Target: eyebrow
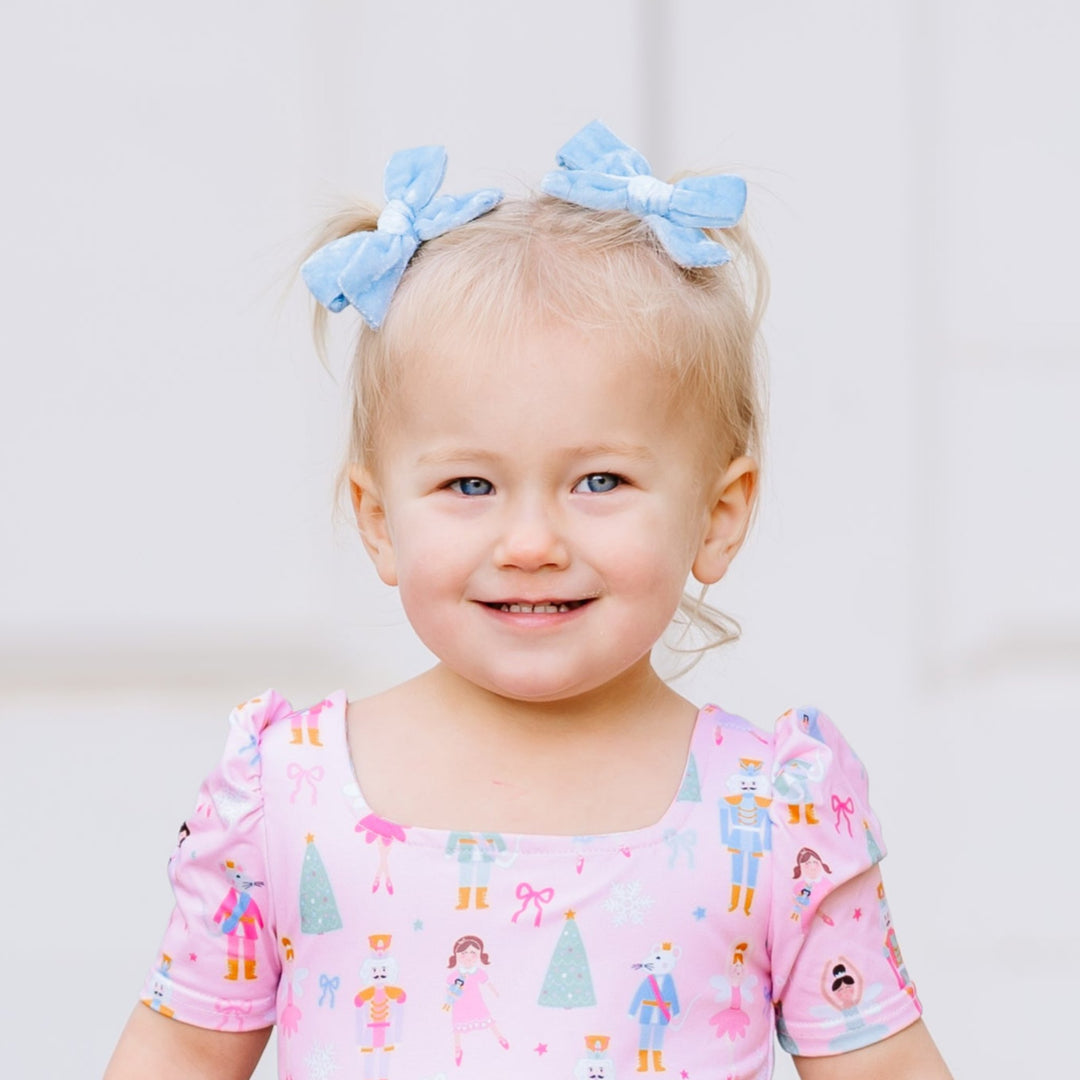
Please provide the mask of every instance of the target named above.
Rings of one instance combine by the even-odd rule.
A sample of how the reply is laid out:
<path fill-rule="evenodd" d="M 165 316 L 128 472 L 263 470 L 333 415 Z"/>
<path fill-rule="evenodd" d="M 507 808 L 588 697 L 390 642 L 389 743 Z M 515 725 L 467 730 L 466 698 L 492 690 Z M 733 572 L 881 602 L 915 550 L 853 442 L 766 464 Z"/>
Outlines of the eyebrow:
<path fill-rule="evenodd" d="M 603 457 L 613 457 L 650 462 L 656 460 L 656 455 L 649 447 L 625 442 L 600 442 L 565 448 L 558 452 L 569 459 Z M 474 462 L 495 463 L 501 455 L 483 449 L 463 447 L 447 447 L 426 452 L 417 458 L 417 465 L 442 465 Z"/>

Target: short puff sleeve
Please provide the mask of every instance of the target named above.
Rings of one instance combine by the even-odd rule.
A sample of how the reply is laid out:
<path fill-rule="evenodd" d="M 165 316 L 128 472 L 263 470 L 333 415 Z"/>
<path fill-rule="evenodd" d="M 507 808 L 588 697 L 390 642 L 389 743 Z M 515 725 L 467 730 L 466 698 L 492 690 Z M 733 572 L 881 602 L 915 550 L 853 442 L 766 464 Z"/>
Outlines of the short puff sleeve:
<path fill-rule="evenodd" d="M 292 711 L 286 700 L 271 690 L 235 709 L 230 716 L 230 729 L 220 763 L 201 785 L 194 811 L 182 826 L 168 869 L 176 903 L 163 939 L 157 965 L 147 978 L 141 1000 L 155 1011 L 200 1027 L 235 1031 L 269 1026 L 275 1021 L 275 999 L 280 971 L 264 823 L 261 747 L 262 733 L 276 719 Z"/>
<path fill-rule="evenodd" d="M 867 774 L 861 762 L 828 717 L 814 708 L 790 710 L 777 722 L 772 780 L 773 882 L 769 937 L 778 1038 L 786 1051 L 803 1056 L 824 1056 L 852 1050 L 880 1041 L 914 1022 L 922 1011 L 899 951 L 877 863 L 886 854 L 878 823 L 869 803 Z"/>

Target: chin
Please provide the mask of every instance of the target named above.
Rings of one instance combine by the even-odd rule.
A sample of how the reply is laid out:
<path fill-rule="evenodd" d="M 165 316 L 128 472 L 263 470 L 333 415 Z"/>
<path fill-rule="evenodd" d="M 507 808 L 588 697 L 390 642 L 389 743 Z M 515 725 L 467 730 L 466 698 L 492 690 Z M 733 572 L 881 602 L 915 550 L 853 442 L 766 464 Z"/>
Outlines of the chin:
<path fill-rule="evenodd" d="M 574 698 L 597 688 L 593 685 L 552 685 L 549 681 L 536 679 L 513 679 L 515 680 L 480 681 L 476 684 L 500 697 L 519 702 L 541 704 Z"/>
<path fill-rule="evenodd" d="M 510 700 L 528 703 L 543 703 L 570 699 L 583 695 L 604 685 L 607 680 L 582 679 L 571 676 L 551 674 L 536 669 L 526 673 L 518 671 L 504 673 L 498 672 L 476 672 L 458 671 L 462 677 L 493 694 Z"/>

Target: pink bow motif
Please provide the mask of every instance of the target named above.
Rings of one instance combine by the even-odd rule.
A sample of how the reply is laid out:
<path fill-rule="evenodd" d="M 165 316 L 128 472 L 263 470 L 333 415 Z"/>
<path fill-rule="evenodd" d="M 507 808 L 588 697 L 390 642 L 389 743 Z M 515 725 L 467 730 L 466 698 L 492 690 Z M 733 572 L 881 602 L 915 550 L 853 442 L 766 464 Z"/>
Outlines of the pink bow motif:
<path fill-rule="evenodd" d="M 252 1011 L 252 1002 L 248 1001 L 240 1002 L 232 1002 L 225 999 L 218 999 L 215 1003 L 215 1010 L 223 1016 L 217 1030 L 225 1030 L 229 1022 L 229 1017 L 236 1017 L 236 1031 L 244 1031 L 244 1017 Z"/>
<path fill-rule="evenodd" d="M 834 793 L 831 799 L 831 808 L 836 814 L 835 829 L 839 834 L 841 818 L 843 816 L 850 838 L 853 834 L 850 817 L 854 810 L 854 805 L 853 798 L 849 796 L 846 800 L 841 800 L 838 795 Z"/>
<path fill-rule="evenodd" d="M 309 769 L 305 769 L 294 761 L 287 767 L 287 778 L 296 781 L 296 785 L 290 796 L 290 803 L 295 803 L 296 799 L 305 780 L 309 783 L 311 791 L 311 804 L 315 805 L 317 801 L 317 791 L 316 784 L 322 780 L 325 774 L 324 769 L 320 764 Z"/>
<path fill-rule="evenodd" d="M 534 904 L 536 911 L 534 919 L 534 927 L 540 927 L 543 911 L 543 905 L 550 903 L 554 896 L 554 887 L 547 887 L 536 891 L 527 882 L 520 882 L 516 889 L 516 897 L 523 902 L 521 908 L 513 914 L 511 921 L 516 924 L 519 916 L 525 912 L 530 902 Z"/>

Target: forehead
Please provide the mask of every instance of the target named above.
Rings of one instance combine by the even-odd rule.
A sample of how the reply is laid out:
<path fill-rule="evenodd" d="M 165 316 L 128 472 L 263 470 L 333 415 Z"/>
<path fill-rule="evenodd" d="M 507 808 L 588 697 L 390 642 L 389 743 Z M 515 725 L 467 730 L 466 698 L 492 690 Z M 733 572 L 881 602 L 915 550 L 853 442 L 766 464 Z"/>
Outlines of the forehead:
<path fill-rule="evenodd" d="M 679 421 L 677 383 L 660 363 L 644 355 L 627 336 L 610 331 L 590 332 L 563 324 L 530 327 L 505 336 L 471 335 L 458 327 L 430 339 L 401 359 L 395 391 L 387 407 L 392 421 L 384 426 L 387 441 L 437 444 L 443 440 L 456 441 L 554 443 L 662 441 L 685 432 L 685 412 Z"/>

